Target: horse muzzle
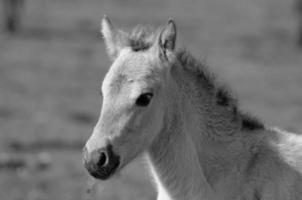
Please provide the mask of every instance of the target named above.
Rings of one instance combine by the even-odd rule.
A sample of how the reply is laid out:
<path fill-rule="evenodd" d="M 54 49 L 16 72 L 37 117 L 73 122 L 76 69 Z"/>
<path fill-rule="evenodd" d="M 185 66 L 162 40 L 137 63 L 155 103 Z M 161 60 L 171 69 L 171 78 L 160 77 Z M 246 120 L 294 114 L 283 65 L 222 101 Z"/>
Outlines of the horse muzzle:
<path fill-rule="evenodd" d="M 90 175 L 98 179 L 105 180 L 109 178 L 110 176 L 114 174 L 120 163 L 120 157 L 114 153 L 112 149 L 112 145 L 108 145 L 104 148 L 98 149 L 91 152 L 88 152 L 86 146 L 83 150 L 83 161 L 85 168 L 89 171 Z"/>

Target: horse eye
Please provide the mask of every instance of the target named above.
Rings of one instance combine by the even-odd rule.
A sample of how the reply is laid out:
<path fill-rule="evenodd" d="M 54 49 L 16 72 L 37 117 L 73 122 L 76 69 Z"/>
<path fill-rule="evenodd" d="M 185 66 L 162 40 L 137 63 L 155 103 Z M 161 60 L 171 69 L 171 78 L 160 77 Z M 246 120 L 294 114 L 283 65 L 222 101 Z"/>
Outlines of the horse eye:
<path fill-rule="evenodd" d="M 148 106 L 148 105 L 150 102 L 153 96 L 153 94 L 151 93 L 146 93 L 142 94 L 137 98 L 136 103 L 137 106 L 145 107 Z"/>

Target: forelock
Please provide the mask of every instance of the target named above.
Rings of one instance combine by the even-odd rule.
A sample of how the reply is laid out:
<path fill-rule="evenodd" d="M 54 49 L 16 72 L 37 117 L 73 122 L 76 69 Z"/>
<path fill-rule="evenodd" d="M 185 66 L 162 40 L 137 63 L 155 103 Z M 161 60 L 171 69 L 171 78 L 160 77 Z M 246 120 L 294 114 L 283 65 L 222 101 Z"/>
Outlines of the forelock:
<path fill-rule="evenodd" d="M 156 34 L 156 30 L 152 27 L 150 26 L 146 26 L 138 25 L 132 30 L 129 36 L 129 45 L 133 51 L 143 51 L 147 50 L 151 47 L 154 42 Z"/>

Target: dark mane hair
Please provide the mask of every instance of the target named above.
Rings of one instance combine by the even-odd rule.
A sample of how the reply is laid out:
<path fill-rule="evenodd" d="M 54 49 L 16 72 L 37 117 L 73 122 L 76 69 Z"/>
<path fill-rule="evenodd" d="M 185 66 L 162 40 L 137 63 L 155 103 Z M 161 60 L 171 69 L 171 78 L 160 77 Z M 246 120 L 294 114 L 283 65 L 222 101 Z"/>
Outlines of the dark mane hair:
<path fill-rule="evenodd" d="M 196 76 L 196 78 L 204 88 L 216 95 L 217 104 L 222 106 L 235 105 L 237 104 L 237 100 L 234 96 L 229 88 L 224 85 L 220 84 L 217 80 L 216 76 L 210 71 L 208 66 L 203 62 L 200 61 L 195 58 L 185 49 L 181 49 L 177 51 L 176 55 L 178 60 L 181 64 L 184 69 L 185 70 Z"/>
<path fill-rule="evenodd" d="M 193 74 L 203 87 L 205 89 L 206 89 L 215 96 L 217 106 L 230 107 L 234 109 L 233 115 L 235 115 L 241 119 L 241 124 L 242 130 L 251 130 L 249 131 L 257 130 L 265 128 L 264 127 L 263 123 L 255 117 L 245 112 L 240 111 L 238 108 L 238 103 L 237 98 L 235 98 L 230 89 L 226 86 L 218 83 L 216 76 L 210 71 L 208 67 L 205 63 L 201 62 L 192 56 L 188 51 L 184 49 L 177 50 L 176 56 L 178 60 L 181 64 L 184 70 L 188 71 Z"/>

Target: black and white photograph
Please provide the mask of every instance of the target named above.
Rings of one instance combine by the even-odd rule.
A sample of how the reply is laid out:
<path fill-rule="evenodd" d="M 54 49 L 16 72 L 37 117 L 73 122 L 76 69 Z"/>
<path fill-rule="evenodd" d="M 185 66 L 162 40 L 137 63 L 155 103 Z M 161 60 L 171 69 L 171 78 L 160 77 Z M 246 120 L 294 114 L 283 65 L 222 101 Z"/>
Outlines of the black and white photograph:
<path fill-rule="evenodd" d="M 84 0 L 0 0 L 0 200 L 302 200 L 302 0 Z"/>

